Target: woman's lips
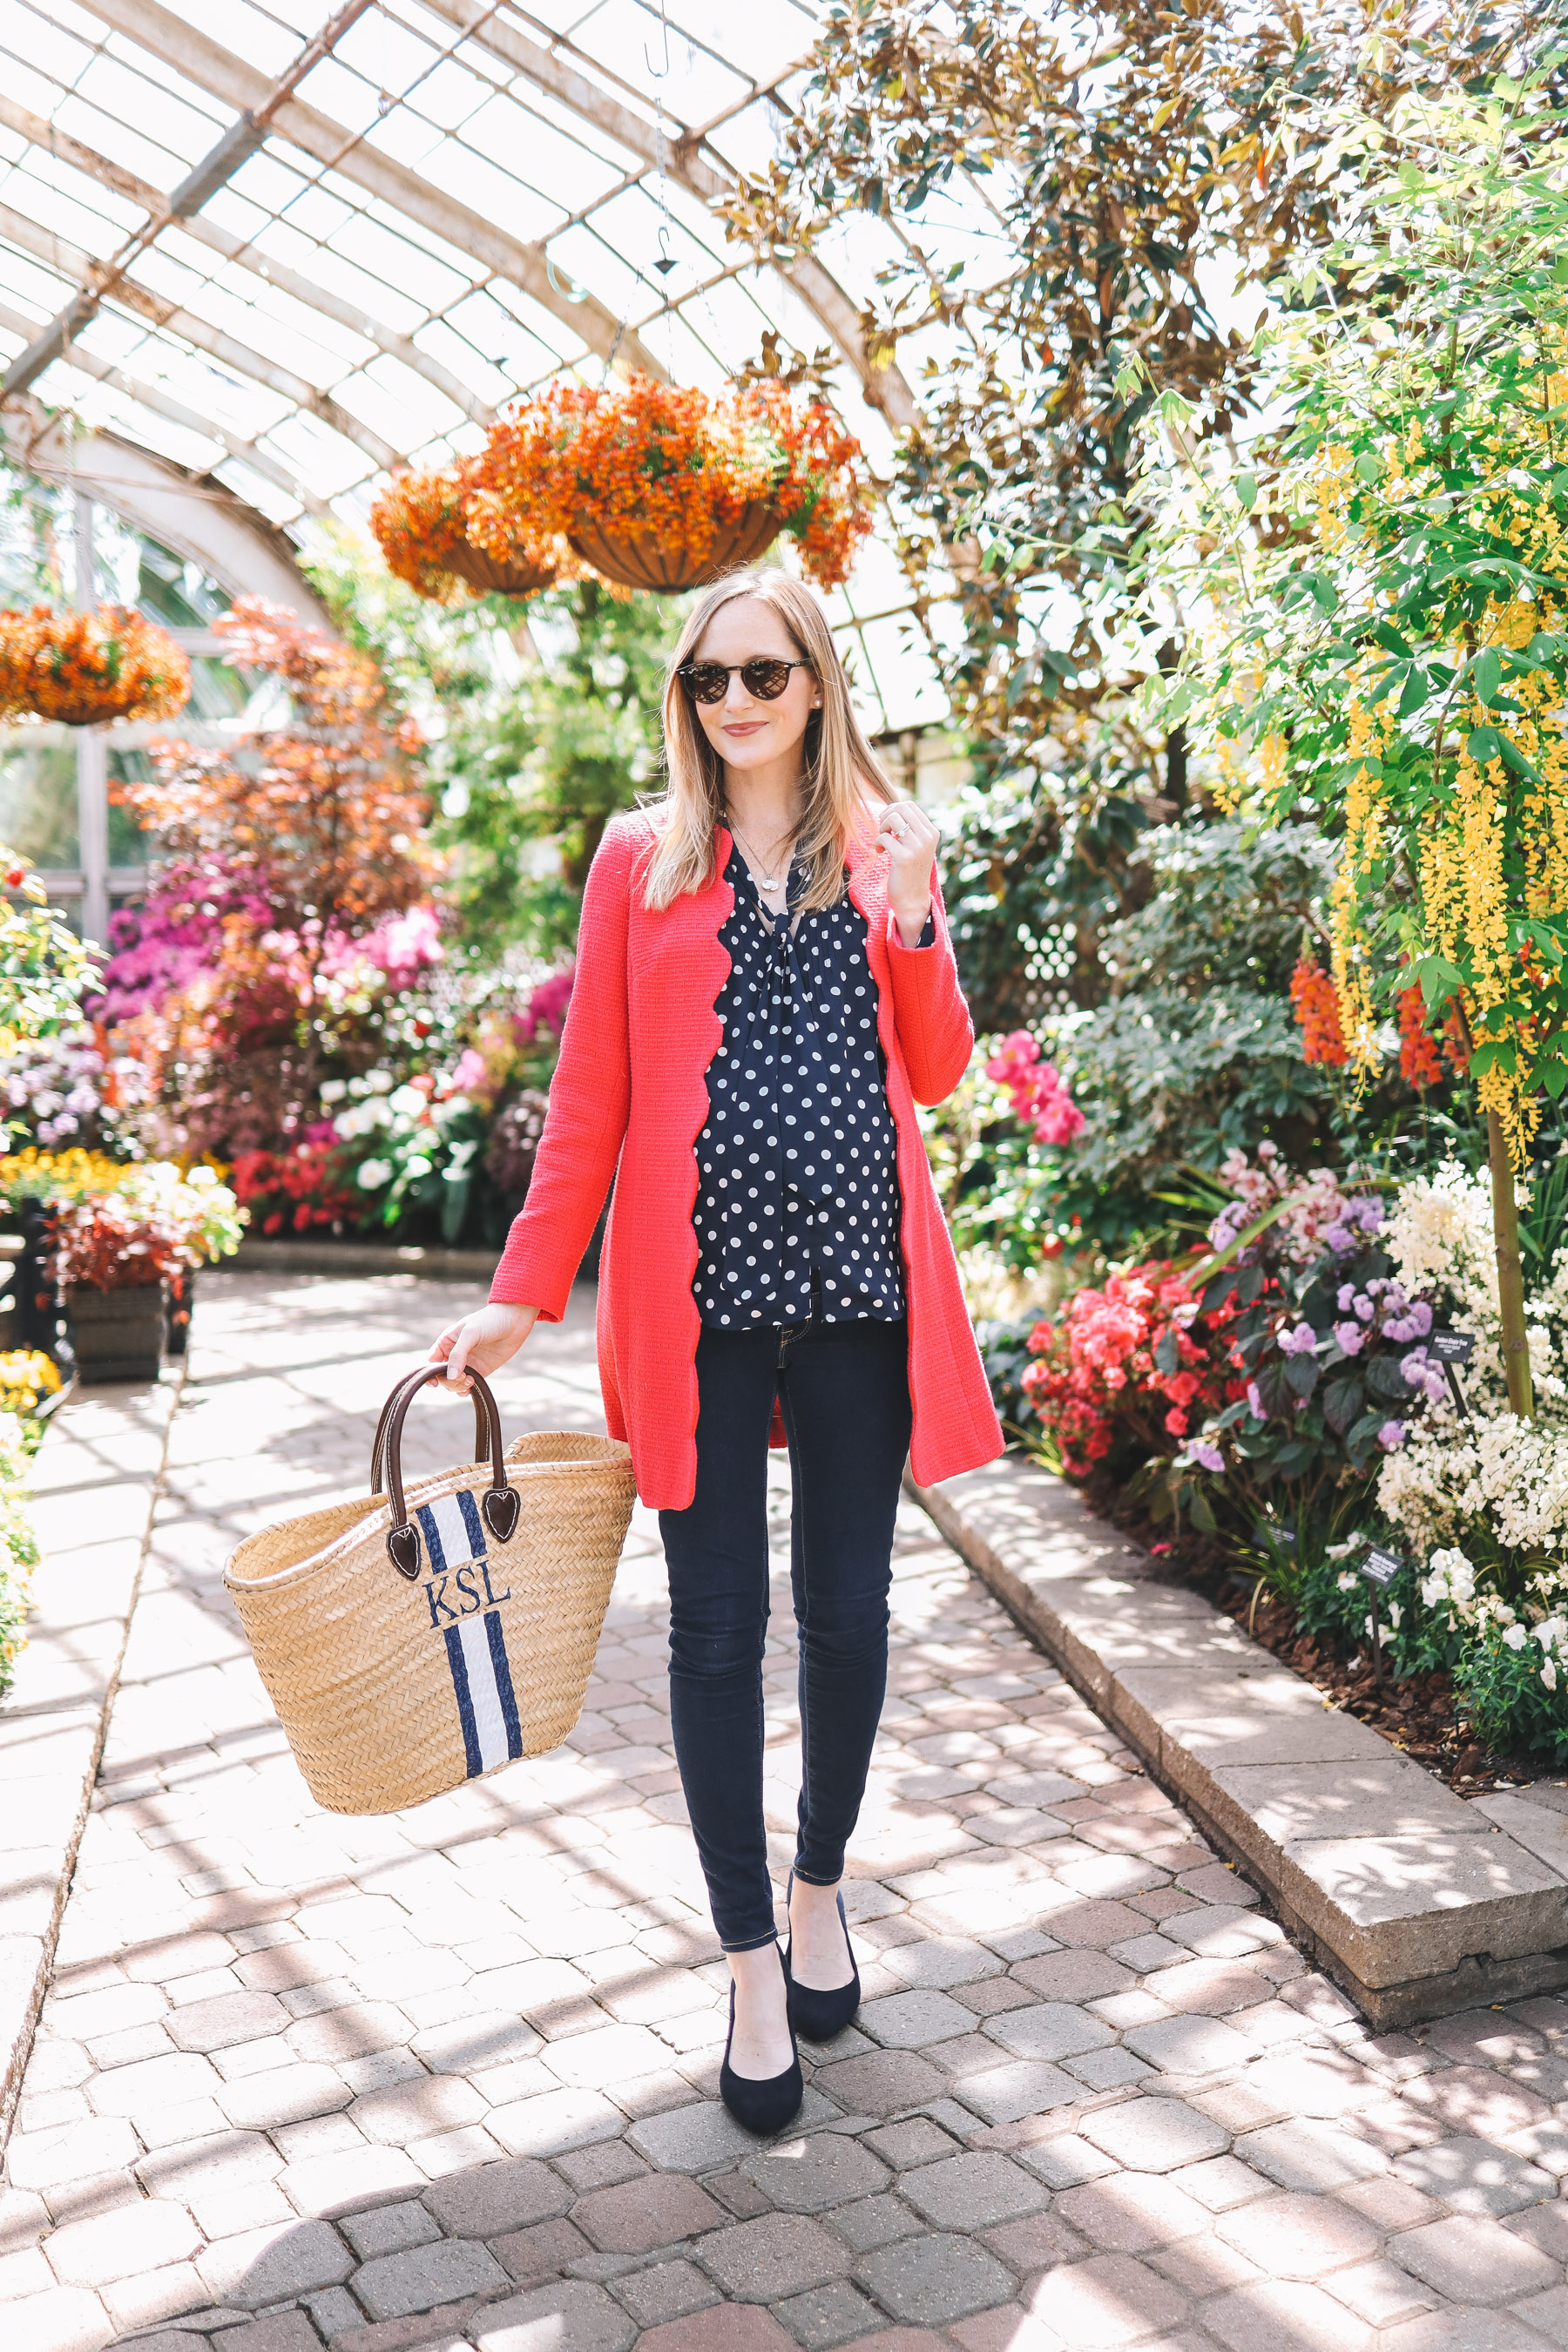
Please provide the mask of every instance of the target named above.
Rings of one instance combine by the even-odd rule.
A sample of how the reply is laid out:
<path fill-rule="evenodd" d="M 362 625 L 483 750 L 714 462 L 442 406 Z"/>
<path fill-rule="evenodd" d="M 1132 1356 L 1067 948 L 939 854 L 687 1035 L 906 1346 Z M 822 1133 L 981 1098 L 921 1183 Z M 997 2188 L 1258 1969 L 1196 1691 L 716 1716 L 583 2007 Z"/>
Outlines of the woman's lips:
<path fill-rule="evenodd" d="M 750 736 L 762 731 L 768 722 L 763 721 L 754 722 L 725 722 L 723 730 L 727 735 Z"/>

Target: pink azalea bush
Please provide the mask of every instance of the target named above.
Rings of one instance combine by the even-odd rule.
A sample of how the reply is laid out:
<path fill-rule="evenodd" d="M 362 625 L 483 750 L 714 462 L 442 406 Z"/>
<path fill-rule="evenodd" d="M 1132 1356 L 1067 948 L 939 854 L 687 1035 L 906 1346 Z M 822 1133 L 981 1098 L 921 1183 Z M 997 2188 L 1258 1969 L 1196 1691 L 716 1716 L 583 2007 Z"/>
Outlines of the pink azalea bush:
<path fill-rule="evenodd" d="M 1037 1142 L 1063 1146 L 1074 1140 L 1087 1124 L 1053 1063 L 1042 1060 L 1038 1043 L 1029 1033 L 1020 1030 L 1008 1034 L 984 1066 L 986 1075 L 1006 1090 L 1015 1116 L 1031 1129 Z"/>

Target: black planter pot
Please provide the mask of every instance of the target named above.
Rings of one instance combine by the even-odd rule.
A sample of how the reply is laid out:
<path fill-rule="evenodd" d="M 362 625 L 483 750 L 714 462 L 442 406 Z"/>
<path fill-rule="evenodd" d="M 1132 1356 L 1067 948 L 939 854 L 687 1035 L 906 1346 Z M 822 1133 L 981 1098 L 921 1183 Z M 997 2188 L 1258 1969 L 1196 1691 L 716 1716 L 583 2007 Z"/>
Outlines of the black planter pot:
<path fill-rule="evenodd" d="M 163 1282 L 105 1292 L 79 1291 L 67 1299 L 69 1331 L 79 1378 L 84 1384 L 156 1381 L 162 1369 L 166 1312 Z"/>
<path fill-rule="evenodd" d="M 55 1208 L 29 1196 L 17 1203 L 23 1244 L 16 1279 L 16 1326 L 15 1344 L 23 1349 L 37 1349 L 54 1355 L 58 1349 L 61 1306 L 56 1278 L 56 1232 L 58 1215 Z"/>
<path fill-rule="evenodd" d="M 167 1278 L 164 1350 L 171 1360 L 182 1360 L 186 1354 L 194 1302 L 196 1269 L 184 1267 Z"/>

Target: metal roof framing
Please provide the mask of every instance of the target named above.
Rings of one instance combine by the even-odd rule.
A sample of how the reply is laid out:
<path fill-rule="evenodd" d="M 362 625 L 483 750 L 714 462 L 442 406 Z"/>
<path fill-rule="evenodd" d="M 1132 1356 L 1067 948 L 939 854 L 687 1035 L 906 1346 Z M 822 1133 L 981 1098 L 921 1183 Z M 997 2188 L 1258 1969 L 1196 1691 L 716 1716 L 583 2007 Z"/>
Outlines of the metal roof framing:
<path fill-rule="evenodd" d="M 805 69 L 819 0 L 771 0 L 765 12 L 726 15 L 717 0 L 551 0 L 547 23 L 519 0 L 0 0 L 0 415 L 18 462 L 56 446 L 47 417 L 79 415 L 106 450 L 141 449 L 162 484 L 155 505 L 173 530 L 180 484 L 196 519 L 251 505 L 261 537 L 336 511 L 361 519 L 384 472 L 472 450 L 502 402 L 559 373 L 629 372 L 715 383 L 774 325 L 796 343 L 826 341 L 841 359 L 845 414 L 875 453 L 918 413 L 901 370 L 868 346 L 856 278 L 881 266 L 872 229 L 854 230 L 832 259 L 747 249 L 716 215 L 742 173 L 771 152 Z M 119 504 L 112 472 L 91 494 Z M 866 590 L 879 609 L 895 581 Z"/>
<path fill-rule="evenodd" d="M 542 246 L 524 244 L 378 150 L 353 142 L 354 134 L 300 100 L 289 98 L 278 108 L 273 119 L 276 132 L 374 197 L 407 216 L 522 290 L 606 361 L 622 352 L 628 362 L 664 381 L 667 372 L 654 355 L 593 294 L 566 292 Z M 212 95 L 243 110 L 261 106 L 269 93 L 267 78 L 153 0 L 85 0 L 93 14 Z"/>

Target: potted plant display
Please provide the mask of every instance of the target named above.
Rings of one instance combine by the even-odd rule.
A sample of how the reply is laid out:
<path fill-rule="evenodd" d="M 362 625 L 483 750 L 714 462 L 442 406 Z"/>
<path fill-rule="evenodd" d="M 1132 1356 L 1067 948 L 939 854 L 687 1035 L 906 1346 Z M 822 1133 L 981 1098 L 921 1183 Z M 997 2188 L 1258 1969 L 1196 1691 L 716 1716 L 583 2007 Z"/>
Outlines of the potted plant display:
<path fill-rule="evenodd" d="M 151 1204 L 118 1192 L 86 1195 L 61 1209 L 58 1221 L 57 1265 L 79 1376 L 86 1382 L 152 1381 L 159 1377 L 163 1355 L 166 1309 L 165 1281 L 179 1263 L 179 1231 Z"/>

